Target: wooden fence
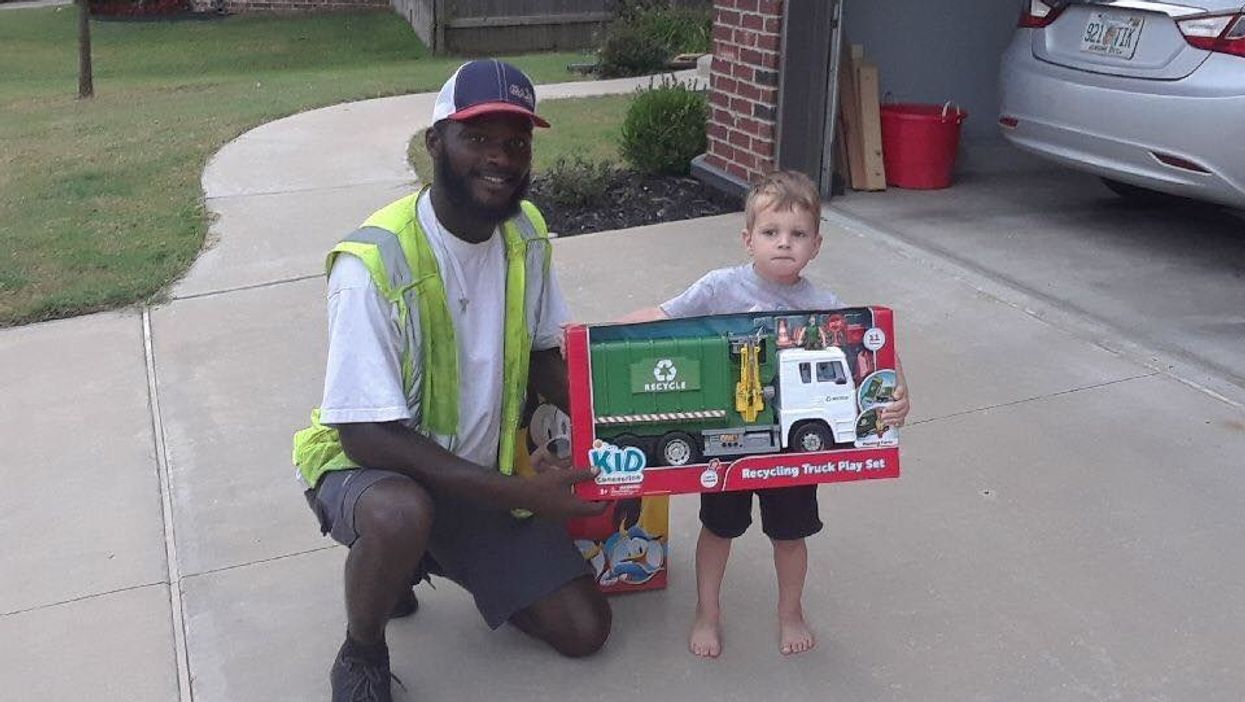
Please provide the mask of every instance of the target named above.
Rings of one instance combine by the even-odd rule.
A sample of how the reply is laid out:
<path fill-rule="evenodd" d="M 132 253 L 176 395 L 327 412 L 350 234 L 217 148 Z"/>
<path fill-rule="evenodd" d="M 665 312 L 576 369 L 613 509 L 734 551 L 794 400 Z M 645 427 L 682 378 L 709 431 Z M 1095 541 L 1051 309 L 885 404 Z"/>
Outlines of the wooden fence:
<path fill-rule="evenodd" d="M 435 52 L 468 55 L 491 55 L 548 50 L 582 49 L 598 46 L 605 26 L 612 18 L 613 0 L 390 0 L 394 9 L 408 20 L 421 40 Z M 671 5 L 704 6 L 710 4 L 704 0 L 672 0 Z"/>

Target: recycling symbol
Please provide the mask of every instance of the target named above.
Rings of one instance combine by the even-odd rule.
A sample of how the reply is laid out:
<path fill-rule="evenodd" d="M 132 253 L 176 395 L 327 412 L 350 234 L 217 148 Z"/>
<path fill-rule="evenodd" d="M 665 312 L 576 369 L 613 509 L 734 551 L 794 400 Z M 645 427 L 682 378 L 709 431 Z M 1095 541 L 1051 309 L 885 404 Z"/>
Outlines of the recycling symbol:
<path fill-rule="evenodd" d="M 662 359 L 657 362 L 653 372 L 654 377 L 661 382 L 668 382 L 673 380 L 677 375 L 678 371 L 672 360 L 668 359 Z"/>

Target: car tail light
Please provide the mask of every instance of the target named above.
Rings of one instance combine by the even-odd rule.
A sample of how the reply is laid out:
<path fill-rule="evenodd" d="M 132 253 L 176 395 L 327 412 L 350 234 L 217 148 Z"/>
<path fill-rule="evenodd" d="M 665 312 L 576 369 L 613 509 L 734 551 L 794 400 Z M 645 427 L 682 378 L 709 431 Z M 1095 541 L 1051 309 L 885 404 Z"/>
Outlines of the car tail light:
<path fill-rule="evenodd" d="M 1228 15 L 1206 15 L 1178 21 L 1178 25 L 1186 40 L 1190 45 L 1205 50 L 1245 57 L 1245 14 L 1230 14 Z"/>
<path fill-rule="evenodd" d="M 1067 0 L 1027 0 L 1026 6 L 1022 11 L 1018 26 L 1025 28 L 1042 28 L 1052 24 L 1068 5 Z"/>

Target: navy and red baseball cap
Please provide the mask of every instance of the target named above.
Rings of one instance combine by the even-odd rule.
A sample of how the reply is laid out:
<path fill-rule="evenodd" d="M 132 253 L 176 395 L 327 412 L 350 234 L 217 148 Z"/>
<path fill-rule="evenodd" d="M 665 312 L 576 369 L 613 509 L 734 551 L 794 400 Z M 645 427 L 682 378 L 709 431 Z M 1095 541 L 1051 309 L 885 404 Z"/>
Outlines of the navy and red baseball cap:
<path fill-rule="evenodd" d="M 446 119 L 460 121 L 487 114 L 505 113 L 518 114 L 528 117 L 536 127 L 550 127 L 549 123 L 535 113 L 536 100 L 534 87 L 529 78 L 515 66 L 497 59 L 479 59 L 462 64 L 440 89 L 433 110 L 433 123 Z"/>

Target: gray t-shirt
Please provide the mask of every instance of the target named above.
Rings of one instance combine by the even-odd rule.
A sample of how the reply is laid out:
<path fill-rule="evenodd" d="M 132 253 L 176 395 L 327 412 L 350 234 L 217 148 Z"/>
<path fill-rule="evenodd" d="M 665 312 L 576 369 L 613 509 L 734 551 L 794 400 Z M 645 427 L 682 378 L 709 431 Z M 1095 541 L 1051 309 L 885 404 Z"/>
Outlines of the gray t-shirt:
<path fill-rule="evenodd" d="M 820 289 L 804 277 L 792 285 L 777 284 L 764 279 L 754 269 L 752 263 L 714 270 L 704 276 L 678 296 L 662 304 L 660 308 L 668 317 L 675 318 L 717 314 L 810 310 L 826 310 L 844 307 L 843 303 L 831 291 Z"/>

